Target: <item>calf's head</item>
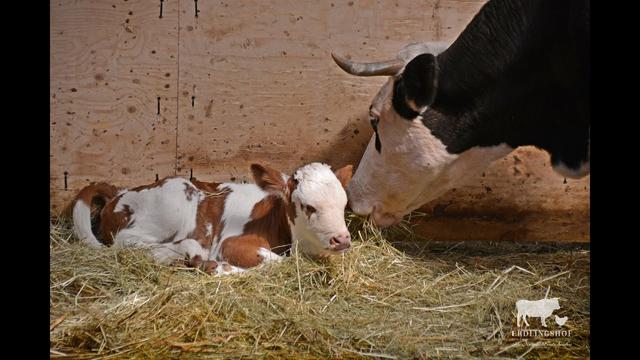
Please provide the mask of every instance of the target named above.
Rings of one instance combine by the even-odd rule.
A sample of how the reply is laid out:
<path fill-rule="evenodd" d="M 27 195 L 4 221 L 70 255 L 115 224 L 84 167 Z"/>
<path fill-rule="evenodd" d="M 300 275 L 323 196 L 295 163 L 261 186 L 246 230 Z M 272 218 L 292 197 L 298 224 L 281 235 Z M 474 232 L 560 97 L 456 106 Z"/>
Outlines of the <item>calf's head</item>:
<path fill-rule="evenodd" d="M 347 204 L 347 196 L 344 188 L 351 179 L 352 171 L 351 164 L 333 172 L 328 165 L 317 163 L 312 163 L 299 168 L 290 176 L 264 166 L 256 164 L 251 165 L 251 170 L 256 184 L 269 193 L 281 196 L 286 204 L 287 215 L 292 235 L 292 247 L 311 257 L 323 257 L 348 251 L 351 245 L 351 238 L 345 222 L 344 211 Z"/>

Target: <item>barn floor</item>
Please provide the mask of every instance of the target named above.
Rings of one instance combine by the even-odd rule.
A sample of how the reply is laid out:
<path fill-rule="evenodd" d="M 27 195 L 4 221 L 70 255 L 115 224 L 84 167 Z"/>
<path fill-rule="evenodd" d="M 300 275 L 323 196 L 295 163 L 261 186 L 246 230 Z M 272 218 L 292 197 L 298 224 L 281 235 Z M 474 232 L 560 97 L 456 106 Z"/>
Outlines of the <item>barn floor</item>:
<path fill-rule="evenodd" d="M 357 218 L 349 216 L 355 246 L 348 254 L 321 263 L 299 256 L 288 257 L 283 263 L 262 266 L 240 276 L 212 277 L 191 269 L 154 265 L 141 251 L 108 249 L 97 252 L 74 242 L 68 225 L 53 220 L 50 235 L 50 287 L 51 357 L 94 358 L 225 358 L 229 357 L 314 359 L 327 358 L 518 358 L 589 358 L 590 294 L 590 252 L 588 244 L 568 244 L 496 242 L 434 242 L 419 238 L 406 226 L 380 232 Z M 521 299 L 536 300 L 544 298 L 548 291 L 548 297 L 558 297 L 561 308 L 553 314 L 567 319 L 563 326 L 558 326 L 553 315 L 547 319 L 547 329 L 561 336 L 517 336 L 515 301 Z M 530 329 L 543 329 L 539 319 L 529 317 Z"/>

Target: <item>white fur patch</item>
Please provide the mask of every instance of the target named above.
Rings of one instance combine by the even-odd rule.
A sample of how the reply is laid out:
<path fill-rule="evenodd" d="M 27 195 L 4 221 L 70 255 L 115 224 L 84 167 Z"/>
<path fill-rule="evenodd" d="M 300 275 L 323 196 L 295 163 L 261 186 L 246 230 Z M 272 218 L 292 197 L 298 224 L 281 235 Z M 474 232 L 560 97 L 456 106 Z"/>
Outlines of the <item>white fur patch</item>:
<path fill-rule="evenodd" d="M 284 258 L 268 249 L 261 247 L 257 250 L 258 257 L 259 255 L 263 260 L 263 262 L 276 261 L 282 261 Z"/>
<path fill-rule="evenodd" d="M 347 199 L 346 194 L 341 184 L 329 166 L 321 163 L 313 163 L 300 168 L 294 175 L 294 179 L 298 180 L 298 184 L 292 195 L 294 197 L 306 204 L 310 204 L 317 208 L 322 207 L 325 205 L 342 204 L 346 205 Z"/>
<path fill-rule="evenodd" d="M 292 251 L 298 251 L 313 256 L 322 254 L 329 248 L 331 237 L 340 235 L 348 232 L 344 219 L 344 209 L 347 203 L 346 193 L 342 185 L 328 165 L 319 163 L 311 163 L 295 171 L 294 178 L 299 182 L 292 194 L 292 202 L 296 209 L 296 216 L 292 232 Z M 307 218 L 304 210 L 300 208 L 303 204 L 315 207 L 316 211 Z"/>
<path fill-rule="evenodd" d="M 233 266 L 225 262 L 218 262 L 218 265 L 215 270 L 215 274 L 218 275 L 227 275 L 241 273 L 247 271 L 244 269 L 239 267 Z"/>
<path fill-rule="evenodd" d="M 92 232 L 91 221 L 90 206 L 80 199 L 76 203 L 73 209 L 73 222 L 75 234 L 82 243 L 94 248 L 99 248 L 103 246 L 96 238 Z"/>
<path fill-rule="evenodd" d="M 177 243 L 171 243 L 154 245 L 150 245 L 151 252 L 155 260 L 159 263 L 164 264 L 168 264 L 175 260 L 181 259 L 186 257 L 190 259 L 198 255 L 202 258 L 206 258 L 208 254 L 208 250 L 206 250 L 201 246 L 199 242 L 193 239 L 185 239 Z"/>
<path fill-rule="evenodd" d="M 514 149 L 504 143 L 496 146 L 486 147 L 474 147 L 458 155 L 456 159 L 443 169 L 443 173 L 432 181 L 424 184 L 422 190 L 419 194 L 409 205 L 409 211 L 414 210 L 426 203 L 431 201 L 442 195 L 452 188 L 460 186 L 478 177 L 482 171 L 488 167 L 490 163 L 505 156 Z"/>
<path fill-rule="evenodd" d="M 206 236 L 208 237 L 212 235 L 212 229 L 213 227 L 211 223 L 207 223 L 206 226 Z"/>
<path fill-rule="evenodd" d="M 197 201 L 187 201 L 185 192 L 186 186 L 192 186 L 189 181 L 179 178 L 174 178 L 166 181 L 162 186 L 138 191 L 129 191 L 123 194 L 116 205 L 114 211 L 123 211 L 126 204 L 133 213 L 130 220 L 133 225 L 120 231 L 114 240 L 114 246 L 139 246 L 160 244 L 168 239 L 178 240 L 185 239 L 196 227 Z M 199 191 L 195 196 L 204 196 Z"/>

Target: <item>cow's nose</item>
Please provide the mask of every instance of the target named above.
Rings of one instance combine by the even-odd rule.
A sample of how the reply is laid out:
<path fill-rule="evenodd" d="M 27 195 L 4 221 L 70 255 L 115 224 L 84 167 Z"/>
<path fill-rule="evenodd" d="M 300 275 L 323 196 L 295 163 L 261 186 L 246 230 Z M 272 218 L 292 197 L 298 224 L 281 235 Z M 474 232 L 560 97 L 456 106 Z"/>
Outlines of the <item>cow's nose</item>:
<path fill-rule="evenodd" d="M 359 192 L 354 190 L 352 186 L 350 186 L 354 183 L 350 183 L 349 187 L 346 189 L 348 201 L 347 207 L 354 213 L 361 216 L 365 216 L 370 214 L 372 210 L 372 207 L 369 201 L 365 200 L 362 196 L 359 195 Z"/>
<path fill-rule="evenodd" d="M 372 212 L 373 208 L 372 206 L 365 202 L 359 202 L 351 201 L 351 199 L 348 203 L 348 206 L 351 210 L 354 213 L 361 216 L 366 216 L 370 214 Z"/>
<path fill-rule="evenodd" d="M 330 243 L 332 250 L 337 250 L 335 251 L 347 249 L 351 246 L 351 237 L 349 233 L 344 233 L 346 234 L 341 234 L 337 236 L 335 236 L 330 239 Z"/>
<path fill-rule="evenodd" d="M 372 214 L 373 223 L 378 226 L 382 228 L 390 227 L 399 223 L 403 219 L 392 214 L 380 211 L 378 207 L 375 205 Z"/>

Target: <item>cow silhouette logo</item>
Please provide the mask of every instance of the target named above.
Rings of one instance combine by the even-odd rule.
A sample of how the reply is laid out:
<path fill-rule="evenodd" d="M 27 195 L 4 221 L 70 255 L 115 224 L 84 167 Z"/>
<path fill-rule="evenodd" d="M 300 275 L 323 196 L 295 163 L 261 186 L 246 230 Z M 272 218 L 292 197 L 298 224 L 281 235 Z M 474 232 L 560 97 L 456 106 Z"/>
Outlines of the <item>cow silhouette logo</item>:
<path fill-rule="evenodd" d="M 517 327 L 521 327 L 521 319 L 528 328 L 529 325 L 527 318 L 530 317 L 539 317 L 543 327 L 547 327 L 546 319 L 552 315 L 554 311 L 560 309 L 558 298 L 544 298 L 536 301 L 524 300 L 520 300 L 516 301 L 517 317 L 516 321 Z M 555 323 L 562 327 L 566 322 L 568 318 L 566 316 L 561 318 L 555 315 Z"/>

